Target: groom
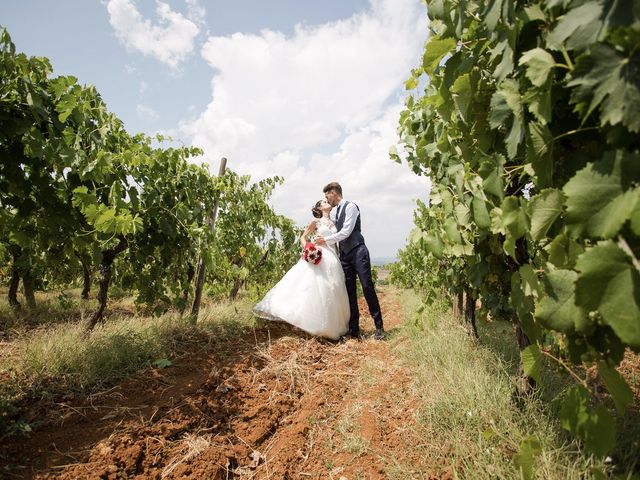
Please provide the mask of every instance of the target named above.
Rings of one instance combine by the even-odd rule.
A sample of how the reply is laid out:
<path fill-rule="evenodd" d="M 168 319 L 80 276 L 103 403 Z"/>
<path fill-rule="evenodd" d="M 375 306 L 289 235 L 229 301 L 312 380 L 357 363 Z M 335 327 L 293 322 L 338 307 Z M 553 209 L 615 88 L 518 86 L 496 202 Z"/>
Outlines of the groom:
<path fill-rule="evenodd" d="M 374 320 L 376 331 L 374 336 L 375 340 L 382 340 L 384 336 L 383 321 L 379 303 L 372 278 L 369 252 L 365 244 L 361 231 L 360 212 L 357 205 L 343 199 L 341 185 L 335 181 L 326 185 L 323 189 L 327 202 L 333 207 L 337 207 L 335 220 L 337 229 L 337 233 L 324 237 L 318 236 L 315 241 L 321 245 L 338 243 L 341 263 L 345 274 L 345 280 L 350 306 L 349 332 L 346 334 L 353 338 L 360 338 L 359 317 L 356 288 L 356 276 L 359 278 L 370 313 Z"/>

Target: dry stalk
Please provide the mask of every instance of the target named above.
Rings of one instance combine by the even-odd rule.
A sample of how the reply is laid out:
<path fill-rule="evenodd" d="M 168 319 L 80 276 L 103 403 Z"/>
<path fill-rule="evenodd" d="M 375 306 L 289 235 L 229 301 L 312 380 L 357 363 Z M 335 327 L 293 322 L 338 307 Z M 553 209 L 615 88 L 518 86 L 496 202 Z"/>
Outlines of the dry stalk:
<path fill-rule="evenodd" d="M 289 386 L 288 390 L 290 395 L 294 396 L 297 391 L 308 391 L 309 379 L 309 373 L 308 368 L 305 368 L 299 357 L 299 352 L 293 350 L 286 359 L 282 360 L 276 359 L 267 351 L 259 351 L 258 354 L 265 362 L 265 367 L 256 374 L 254 378 L 259 380 L 269 378 L 275 378 L 277 382 L 286 379 Z M 273 394 L 270 398 L 271 401 Z"/>
<path fill-rule="evenodd" d="M 182 443 L 179 453 L 162 471 L 161 478 L 166 478 L 180 465 L 197 456 L 210 447 L 211 444 L 209 436 L 198 436 L 194 434 L 187 433 L 181 443 Z"/>

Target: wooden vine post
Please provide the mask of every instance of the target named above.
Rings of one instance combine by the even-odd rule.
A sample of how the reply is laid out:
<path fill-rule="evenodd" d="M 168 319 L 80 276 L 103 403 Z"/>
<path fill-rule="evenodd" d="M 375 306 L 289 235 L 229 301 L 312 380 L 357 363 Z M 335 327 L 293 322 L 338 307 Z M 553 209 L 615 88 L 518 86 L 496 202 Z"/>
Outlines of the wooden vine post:
<path fill-rule="evenodd" d="M 206 267 L 202 253 L 197 265 L 194 298 L 190 314 L 194 322 L 197 321 L 202 295 L 206 270 Z M 219 202 L 219 198 L 216 198 L 214 204 L 211 214 L 207 222 L 210 229 L 214 230 L 214 227 L 217 215 Z M 221 157 L 218 176 L 218 179 L 225 174 L 227 158 Z"/>

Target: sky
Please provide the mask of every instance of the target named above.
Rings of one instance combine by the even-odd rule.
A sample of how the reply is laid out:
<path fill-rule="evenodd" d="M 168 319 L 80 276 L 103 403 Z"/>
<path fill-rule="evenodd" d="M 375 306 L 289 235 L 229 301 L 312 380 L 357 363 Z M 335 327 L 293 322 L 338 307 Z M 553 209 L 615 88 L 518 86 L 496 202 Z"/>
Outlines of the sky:
<path fill-rule="evenodd" d="M 417 176 L 407 166 L 390 161 L 389 148 L 397 144 L 398 117 L 407 96 L 403 83 L 420 63 L 429 24 L 422 0 L 93 0 L 1 0 L 0 25 L 7 28 L 18 51 L 51 59 L 55 75 L 75 75 L 80 83 L 95 85 L 110 109 L 123 121 L 129 133 L 169 134 L 177 145 L 193 145 L 204 149 L 204 156 L 195 161 L 207 163 L 212 174 L 217 174 L 220 157 L 228 158 L 228 168 L 257 180 L 277 175 L 284 178 L 284 184 L 278 187 L 269 201 L 277 211 L 304 227 L 311 219 L 310 207 L 323 196 L 322 187 L 333 180 L 341 183 L 345 199 L 355 202 L 361 210 L 362 232 L 373 258 L 393 257 L 404 247 L 411 228 L 416 199 L 428 200 L 430 179 Z"/>

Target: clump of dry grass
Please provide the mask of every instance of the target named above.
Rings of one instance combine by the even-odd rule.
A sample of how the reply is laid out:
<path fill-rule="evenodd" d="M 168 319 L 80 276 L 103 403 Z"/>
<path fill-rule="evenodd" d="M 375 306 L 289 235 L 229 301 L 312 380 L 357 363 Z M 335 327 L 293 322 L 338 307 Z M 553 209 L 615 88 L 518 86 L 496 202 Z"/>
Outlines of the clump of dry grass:
<path fill-rule="evenodd" d="M 196 457 L 209 448 L 212 444 L 212 435 L 199 435 L 196 433 L 187 433 L 180 441 L 178 446 L 176 455 L 169 461 L 166 467 L 162 470 L 161 478 L 168 478 L 178 466 Z"/>
<path fill-rule="evenodd" d="M 309 360 L 316 353 L 315 340 L 305 341 L 298 338 L 286 337 L 278 340 L 274 346 L 273 344 L 257 349 L 256 356 L 264 361 L 264 367 L 256 374 L 256 382 L 261 383 L 267 383 L 266 380 L 270 378 L 276 380 L 276 385 L 284 381 L 287 386 L 289 395 L 294 396 L 308 392 L 311 374 Z"/>

